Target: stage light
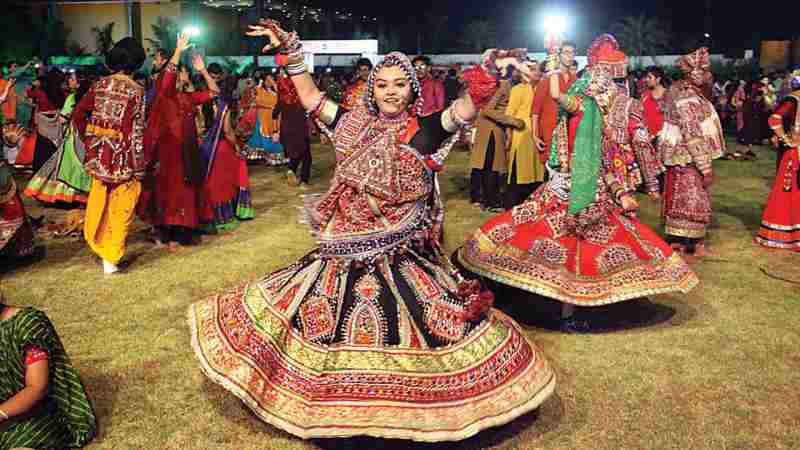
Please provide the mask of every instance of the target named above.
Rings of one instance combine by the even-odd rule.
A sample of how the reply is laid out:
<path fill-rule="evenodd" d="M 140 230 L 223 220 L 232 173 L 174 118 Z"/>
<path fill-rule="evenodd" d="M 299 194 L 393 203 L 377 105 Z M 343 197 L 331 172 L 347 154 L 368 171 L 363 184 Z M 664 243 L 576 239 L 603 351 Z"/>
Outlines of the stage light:
<path fill-rule="evenodd" d="M 567 22 L 566 17 L 559 15 L 546 16 L 543 26 L 546 34 L 558 36 L 562 34 L 566 31 L 567 26 Z"/>
<path fill-rule="evenodd" d="M 182 31 L 187 37 L 191 38 L 199 36 L 200 33 L 200 29 L 196 26 L 191 25 L 193 26 L 186 26 Z"/>

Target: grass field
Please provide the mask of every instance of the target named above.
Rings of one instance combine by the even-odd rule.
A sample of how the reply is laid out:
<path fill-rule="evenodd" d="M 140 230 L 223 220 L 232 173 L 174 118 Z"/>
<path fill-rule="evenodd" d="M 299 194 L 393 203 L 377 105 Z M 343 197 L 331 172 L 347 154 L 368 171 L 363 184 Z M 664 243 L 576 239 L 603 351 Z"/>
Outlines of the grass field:
<path fill-rule="evenodd" d="M 504 291 L 497 296 L 549 358 L 559 378 L 555 393 L 538 411 L 502 427 L 488 430 L 464 442 L 431 445 L 364 439 L 302 441 L 259 421 L 237 399 L 203 377 L 190 347 L 186 311 L 189 304 L 287 265 L 311 249 L 314 241 L 296 219 L 300 191 L 286 186 L 282 170 L 251 166 L 254 205 L 259 217 L 228 234 L 204 238 L 203 244 L 172 254 L 147 242 L 145 225 L 137 223 L 128 249 L 134 260 L 127 274 L 108 278 L 80 238 L 56 238 L 40 241 L 46 248 L 45 259 L 3 273 L 1 287 L 10 303 L 40 307 L 53 320 L 88 389 L 100 423 L 100 433 L 88 449 L 516 449 L 800 449 L 800 283 L 800 254 L 765 250 L 752 242 L 774 173 L 774 154 L 765 147 L 756 162 L 716 162 L 717 183 L 713 188 L 715 222 L 709 240 L 717 255 L 695 266 L 702 283 L 689 295 L 664 295 L 591 311 L 592 317 L 605 323 L 607 332 L 567 335 L 550 326 L 549 313 L 525 295 Z M 453 151 L 441 180 L 447 209 L 446 248 L 452 250 L 490 216 L 469 205 L 467 191 L 468 153 Z M 325 189 L 333 160 L 328 148 L 315 146 L 312 192 Z M 658 205 L 642 197 L 642 221 L 658 227 Z M 63 212 L 29 204 L 30 214 L 58 218 Z"/>

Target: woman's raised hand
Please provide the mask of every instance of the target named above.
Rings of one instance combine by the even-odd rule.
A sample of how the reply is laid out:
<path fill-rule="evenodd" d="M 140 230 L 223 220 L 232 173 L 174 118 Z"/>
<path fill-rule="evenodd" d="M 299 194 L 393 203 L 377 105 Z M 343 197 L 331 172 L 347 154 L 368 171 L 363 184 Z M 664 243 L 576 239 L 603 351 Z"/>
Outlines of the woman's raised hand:
<path fill-rule="evenodd" d="M 278 35 L 286 35 L 287 33 L 281 28 L 277 22 L 267 19 L 261 19 L 257 25 L 249 25 L 250 30 L 246 32 L 246 36 L 255 37 L 266 36 L 271 41 L 261 51 L 265 53 L 272 49 L 278 48 L 281 46 L 282 42 Z"/>

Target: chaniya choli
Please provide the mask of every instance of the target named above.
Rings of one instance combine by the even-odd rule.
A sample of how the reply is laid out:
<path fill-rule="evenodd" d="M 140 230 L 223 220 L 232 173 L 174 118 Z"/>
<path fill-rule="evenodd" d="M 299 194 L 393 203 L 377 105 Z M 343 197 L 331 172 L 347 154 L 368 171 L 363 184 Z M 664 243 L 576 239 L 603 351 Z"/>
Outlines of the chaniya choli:
<path fill-rule="evenodd" d="M 797 146 L 791 146 L 784 141 L 780 142 L 781 158 L 779 168 L 763 214 L 760 226 L 755 241 L 766 247 L 800 251 L 800 159 Z M 800 138 L 800 97 L 795 93 L 785 97 L 770 118 L 770 124 L 773 129 L 782 127 L 790 143 Z M 800 71 L 798 71 L 796 84 L 800 85 Z"/>
<path fill-rule="evenodd" d="M 589 67 L 583 76 L 568 89 L 554 134 L 549 162 L 550 179 L 522 204 L 491 219 L 476 231 L 456 253 L 457 260 L 468 270 L 494 281 L 566 303 L 581 306 L 596 306 L 667 292 L 687 292 L 698 283 L 698 279 L 685 262 L 650 228 L 640 223 L 635 214 L 622 208 L 622 197 L 632 195 L 643 182 L 648 191 L 658 190 L 656 178 L 661 169 L 644 124 L 642 104 L 624 94 L 611 77 L 624 68 L 625 60 L 612 36 L 606 35 L 597 39 L 590 50 Z"/>
<path fill-rule="evenodd" d="M 85 155 L 85 149 L 81 140 L 76 137 L 74 128 L 71 124 L 72 111 L 77 102 L 75 93 L 68 95 L 60 114 L 65 124 L 65 134 L 56 152 L 29 181 L 24 192 L 25 195 L 46 203 L 75 203 L 86 204 L 91 186 L 91 178 L 83 168 L 83 159 Z"/>
<path fill-rule="evenodd" d="M 254 122 L 253 130 L 246 144 L 245 152 L 249 160 L 263 160 L 269 165 L 281 165 L 286 164 L 288 160 L 285 154 L 284 148 L 281 143 L 273 141 L 273 136 L 280 132 L 281 126 L 280 111 L 278 107 L 279 97 L 276 91 L 258 85 L 253 92 L 253 97 L 243 118 Z"/>
<path fill-rule="evenodd" d="M 454 144 L 459 122 L 452 108 L 423 118 L 406 112 L 396 117 L 385 117 L 377 111 L 368 89 L 365 100 L 350 111 L 323 97 L 311 113 L 333 142 L 338 163 L 328 192 L 307 198 L 304 217 L 320 245 L 296 262 L 261 279 L 191 306 L 189 313 L 193 347 L 205 373 L 242 400 L 264 421 L 302 438 L 341 437 L 360 435 L 428 441 L 461 440 L 489 427 L 503 424 L 538 407 L 552 392 L 556 381 L 550 366 L 513 320 L 488 306 L 489 295 L 478 284 L 461 279 L 442 256 L 437 239 L 438 204 L 435 173 Z M 419 92 L 419 85 L 408 57 L 394 52 L 372 71 L 371 81 L 382 66 L 402 66 Z M 494 76 L 480 86 L 497 86 Z"/>
<path fill-rule="evenodd" d="M 240 151 L 242 147 L 232 126 L 233 118 L 229 100 L 218 96 L 214 101 L 214 118 L 210 128 L 201 142 L 200 149 L 204 173 L 204 180 L 201 198 L 201 221 L 206 231 L 222 231 L 236 227 L 240 221 L 255 218 L 255 211 L 252 205 L 246 156 Z"/>
<path fill-rule="evenodd" d="M 666 108 L 663 127 L 658 136 L 658 151 L 666 168 L 662 214 L 666 235 L 672 239 L 677 238 L 695 242 L 703 239 L 712 220 L 712 205 L 709 191 L 703 184 L 703 177 L 712 173 L 712 161 L 723 156 L 725 149 L 725 142 L 721 124 L 713 105 L 704 95 L 701 88 L 696 86 L 687 78 L 673 84 L 665 95 Z M 708 70 L 710 64 L 707 49 L 701 49 L 682 58 L 677 65 L 688 74 L 695 70 Z"/>
<path fill-rule="evenodd" d="M 34 251 L 34 234 L 32 226 L 27 216 L 25 208 L 13 175 L 13 169 L 3 156 L 0 148 L 0 259 L 30 256 Z"/>

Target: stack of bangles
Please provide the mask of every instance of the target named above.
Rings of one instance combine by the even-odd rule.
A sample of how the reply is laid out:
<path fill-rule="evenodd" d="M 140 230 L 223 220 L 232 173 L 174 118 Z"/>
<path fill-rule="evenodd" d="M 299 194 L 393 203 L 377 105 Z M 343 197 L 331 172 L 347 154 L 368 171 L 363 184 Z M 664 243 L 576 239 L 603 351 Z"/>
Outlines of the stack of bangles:
<path fill-rule="evenodd" d="M 307 72 L 307 68 L 302 56 L 299 52 L 286 54 L 277 54 L 275 57 L 275 61 L 278 66 L 284 67 L 290 76 L 300 75 Z"/>

